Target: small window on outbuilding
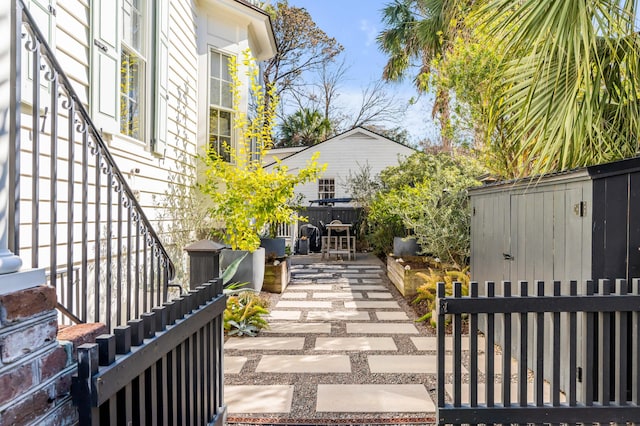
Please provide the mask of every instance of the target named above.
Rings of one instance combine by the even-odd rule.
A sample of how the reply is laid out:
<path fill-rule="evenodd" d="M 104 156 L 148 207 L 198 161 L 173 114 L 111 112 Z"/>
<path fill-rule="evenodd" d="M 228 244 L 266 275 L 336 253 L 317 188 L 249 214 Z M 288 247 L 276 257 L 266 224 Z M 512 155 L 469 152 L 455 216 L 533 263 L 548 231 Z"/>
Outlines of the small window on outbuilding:
<path fill-rule="evenodd" d="M 325 179 L 318 179 L 318 199 L 322 200 L 327 199 L 331 199 L 335 198 L 335 179 L 331 178 Z"/>

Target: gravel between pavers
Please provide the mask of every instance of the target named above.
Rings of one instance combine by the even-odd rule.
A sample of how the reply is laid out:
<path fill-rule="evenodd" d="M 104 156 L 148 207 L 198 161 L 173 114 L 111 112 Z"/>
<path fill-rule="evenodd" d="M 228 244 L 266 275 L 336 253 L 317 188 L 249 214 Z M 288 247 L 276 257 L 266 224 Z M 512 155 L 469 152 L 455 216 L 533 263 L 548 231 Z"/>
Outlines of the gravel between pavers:
<path fill-rule="evenodd" d="M 420 334 L 409 335 L 383 335 L 393 338 L 398 350 L 394 352 L 388 351 L 350 351 L 345 353 L 351 358 L 352 373 L 327 373 L 319 374 L 297 373 L 254 373 L 263 351 L 227 350 L 228 355 L 241 355 L 249 358 L 240 373 L 225 376 L 225 385 L 295 385 L 292 405 L 290 413 L 245 415 L 235 416 L 230 414 L 226 423 L 239 426 L 244 425 L 288 424 L 293 425 L 323 425 L 330 424 L 353 425 L 381 425 L 385 424 L 426 425 L 435 423 L 435 413 L 350 413 L 316 412 L 317 384 L 421 384 L 425 385 L 433 401 L 437 401 L 435 374 L 374 374 L 370 372 L 367 360 L 367 355 L 402 355 L 435 354 L 435 352 L 417 351 L 409 337 L 424 336 L 434 336 L 433 329 L 422 323 L 414 323 Z M 395 300 L 408 316 L 410 322 L 418 318 L 414 310 L 387 278 L 385 267 L 380 267 L 380 281 L 394 297 L 388 301 Z M 344 352 L 336 351 L 321 351 L 313 350 L 317 336 L 327 337 L 326 334 L 306 334 L 303 351 L 269 351 L 268 355 L 287 354 L 318 354 L 327 353 L 338 354 Z M 338 291 L 344 286 L 344 282 L 338 282 L 337 278 L 343 270 L 331 270 L 320 265 L 309 265 L 308 269 L 318 270 L 319 273 L 333 273 L 336 281 L 333 285 L 333 290 Z M 332 321 L 333 325 L 331 337 L 354 337 L 363 335 L 346 333 L 345 321 L 340 322 Z M 273 310 L 281 296 L 278 294 L 262 293 L 270 299 L 270 305 Z M 287 334 L 268 333 L 268 337 L 289 336 Z M 334 301 L 334 309 L 338 310 L 343 301 Z M 300 275 L 300 269 L 295 269 L 291 280 Z M 290 284 L 286 291 L 295 291 L 295 284 Z M 309 309 L 295 309 L 302 311 L 304 319 Z M 312 291 L 304 290 L 310 300 Z M 372 270 L 365 265 L 361 265 L 362 270 Z M 371 277 L 360 278 L 370 283 Z M 327 278 L 322 277 L 323 283 L 327 283 Z M 399 323 L 396 321 L 378 321 L 382 322 Z M 298 333 L 290 336 L 302 337 Z M 305 276 L 304 283 L 309 280 Z"/>

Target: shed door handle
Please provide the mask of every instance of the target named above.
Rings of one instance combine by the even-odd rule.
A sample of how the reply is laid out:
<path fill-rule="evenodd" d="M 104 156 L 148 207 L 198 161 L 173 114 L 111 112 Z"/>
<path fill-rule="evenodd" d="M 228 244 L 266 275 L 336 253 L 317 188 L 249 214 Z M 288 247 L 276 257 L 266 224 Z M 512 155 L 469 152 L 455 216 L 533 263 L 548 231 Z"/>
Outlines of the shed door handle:
<path fill-rule="evenodd" d="M 503 255 L 504 260 L 514 260 L 514 258 L 511 254 L 505 253 L 501 254 Z"/>

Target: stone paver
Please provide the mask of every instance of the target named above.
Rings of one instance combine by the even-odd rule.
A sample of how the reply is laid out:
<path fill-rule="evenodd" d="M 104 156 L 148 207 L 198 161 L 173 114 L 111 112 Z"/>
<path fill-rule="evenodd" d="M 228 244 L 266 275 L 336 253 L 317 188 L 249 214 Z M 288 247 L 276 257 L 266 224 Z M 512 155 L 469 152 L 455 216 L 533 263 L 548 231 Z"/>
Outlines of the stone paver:
<path fill-rule="evenodd" d="M 256 369 L 256 372 L 285 373 L 351 373 L 351 364 L 349 356 L 345 355 L 263 355 Z"/>
<path fill-rule="evenodd" d="M 224 374 L 239 374 L 242 368 L 249 358 L 240 356 L 224 356 Z"/>
<path fill-rule="evenodd" d="M 290 284 L 287 288 L 288 290 L 295 291 L 309 290 L 316 291 L 329 291 L 333 290 L 333 285 L 321 284 Z M 288 293 L 285 292 L 283 295 Z"/>
<path fill-rule="evenodd" d="M 316 299 L 320 298 L 323 299 L 361 299 L 363 296 L 361 292 L 337 292 L 323 293 L 325 292 L 317 293 L 313 292 L 313 298 Z"/>
<path fill-rule="evenodd" d="M 374 313 L 379 321 L 408 321 L 409 319 L 408 315 L 404 312 L 382 311 Z"/>
<path fill-rule="evenodd" d="M 296 321 L 300 320 L 301 315 L 303 311 L 293 311 L 295 310 L 288 311 L 284 311 L 272 310 L 266 318 L 270 321 L 276 321 L 285 320 Z"/>
<path fill-rule="evenodd" d="M 347 385 L 319 384 L 318 388 L 317 411 L 322 412 L 431 412 L 435 411 L 434 405 L 424 385 L 412 384 L 357 384 Z"/>
<path fill-rule="evenodd" d="M 225 402 L 227 405 L 228 413 L 288 413 L 291 409 L 293 399 L 294 389 L 294 385 L 226 385 L 224 389 Z"/>
<path fill-rule="evenodd" d="M 332 351 L 397 351 L 397 347 L 392 337 L 319 337 L 316 339 L 315 350 Z"/>
<path fill-rule="evenodd" d="M 287 292 L 283 294 L 282 294 L 281 298 L 284 299 L 306 299 L 307 297 L 307 293 L 299 292 Z"/>
<path fill-rule="evenodd" d="M 366 296 L 370 299 L 392 299 L 393 297 L 394 296 L 390 293 L 380 292 L 368 292 Z"/>
<path fill-rule="evenodd" d="M 399 374 L 403 373 L 424 374 L 437 374 L 437 361 L 435 355 L 369 355 L 368 358 L 369 367 L 372 373 L 395 373 Z M 448 358 L 445 367 L 445 373 L 453 373 L 452 362 Z M 468 373 L 467 369 L 463 366 L 460 367 L 463 374 Z"/>
<path fill-rule="evenodd" d="M 308 308 L 327 309 L 332 307 L 332 302 L 328 301 L 295 301 L 281 300 L 276 304 L 276 308 Z"/>
<path fill-rule="evenodd" d="M 383 334 L 419 334 L 419 332 L 415 325 L 408 323 L 350 323 L 346 324 L 346 333 L 357 334 L 368 334 L 372 335 Z"/>
<path fill-rule="evenodd" d="M 320 320 L 327 321 L 355 321 L 370 320 L 370 316 L 368 312 L 362 311 L 310 311 L 307 315 L 307 321 L 316 321 Z"/>
<path fill-rule="evenodd" d="M 349 288 L 350 290 L 357 291 L 388 291 L 387 287 L 380 285 L 358 284 L 353 284 L 345 286 L 342 288 Z"/>
<path fill-rule="evenodd" d="M 313 323 L 307 322 L 303 323 L 295 322 L 289 322 L 287 323 L 270 323 L 269 328 L 264 330 L 265 333 L 292 334 L 330 334 L 332 329 L 331 323 Z"/>
<path fill-rule="evenodd" d="M 437 337 L 433 336 L 427 336 L 425 337 L 412 337 L 411 339 L 414 344 L 418 350 L 425 351 L 437 351 Z M 485 348 L 485 341 L 483 336 L 478 336 L 478 349 L 479 353 L 484 352 Z M 451 351 L 453 347 L 453 341 L 452 337 L 448 336 L 445 339 L 445 350 Z M 469 340 L 468 336 L 462 336 L 461 342 L 462 350 L 469 350 Z"/>
<path fill-rule="evenodd" d="M 344 307 L 350 309 L 380 309 L 384 308 L 393 309 L 399 309 L 400 307 L 396 301 L 366 301 L 348 301 L 344 303 Z"/>
<path fill-rule="evenodd" d="M 301 350 L 304 345 L 304 337 L 255 337 L 251 338 L 231 337 L 225 343 L 225 349 L 230 350 Z"/>

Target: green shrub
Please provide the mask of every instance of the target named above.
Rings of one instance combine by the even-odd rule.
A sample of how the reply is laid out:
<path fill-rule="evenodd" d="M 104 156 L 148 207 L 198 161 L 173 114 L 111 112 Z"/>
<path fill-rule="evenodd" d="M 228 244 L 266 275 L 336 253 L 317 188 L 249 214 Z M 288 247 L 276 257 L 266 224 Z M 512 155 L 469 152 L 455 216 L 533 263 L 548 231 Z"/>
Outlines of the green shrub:
<path fill-rule="evenodd" d="M 484 172 L 478 161 L 468 156 L 445 153 L 434 154 L 416 153 L 396 166 L 385 169 L 380 176 L 382 188 L 373 198 L 368 209 L 369 241 L 377 254 L 388 253 L 393 241 L 393 236 L 403 236 L 414 235 L 422 249 L 422 253 L 437 257 L 445 264 L 451 264 L 452 268 L 460 270 L 466 265 L 470 250 L 470 212 L 467 189 L 480 184 L 478 179 Z"/>
<path fill-rule="evenodd" d="M 436 309 L 435 303 L 437 296 L 437 283 L 441 282 L 445 282 L 445 295 L 449 296 L 453 295 L 453 282 L 460 282 L 462 285 L 462 296 L 468 295 L 470 279 L 468 267 L 461 271 L 439 271 L 429 268 L 429 274 L 418 272 L 415 276 L 425 282 L 416 289 L 417 294 L 411 303 L 416 304 L 426 300 L 426 306 L 427 312 L 415 322 L 420 322 L 430 320 L 432 326 L 436 325 L 435 318 L 432 318 L 432 311 Z"/>
<path fill-rule="evenodd" d="M 268 307 L 268 301 L 258 293 L 251 291 L 242 291 L 228 297 L 225 311 L 224 312 L 224 329 L 228 336 L 239 336 L 255 336 L 262 329 L 268 327 L 268 322 L 262 317 L 269 314 Z"/>

